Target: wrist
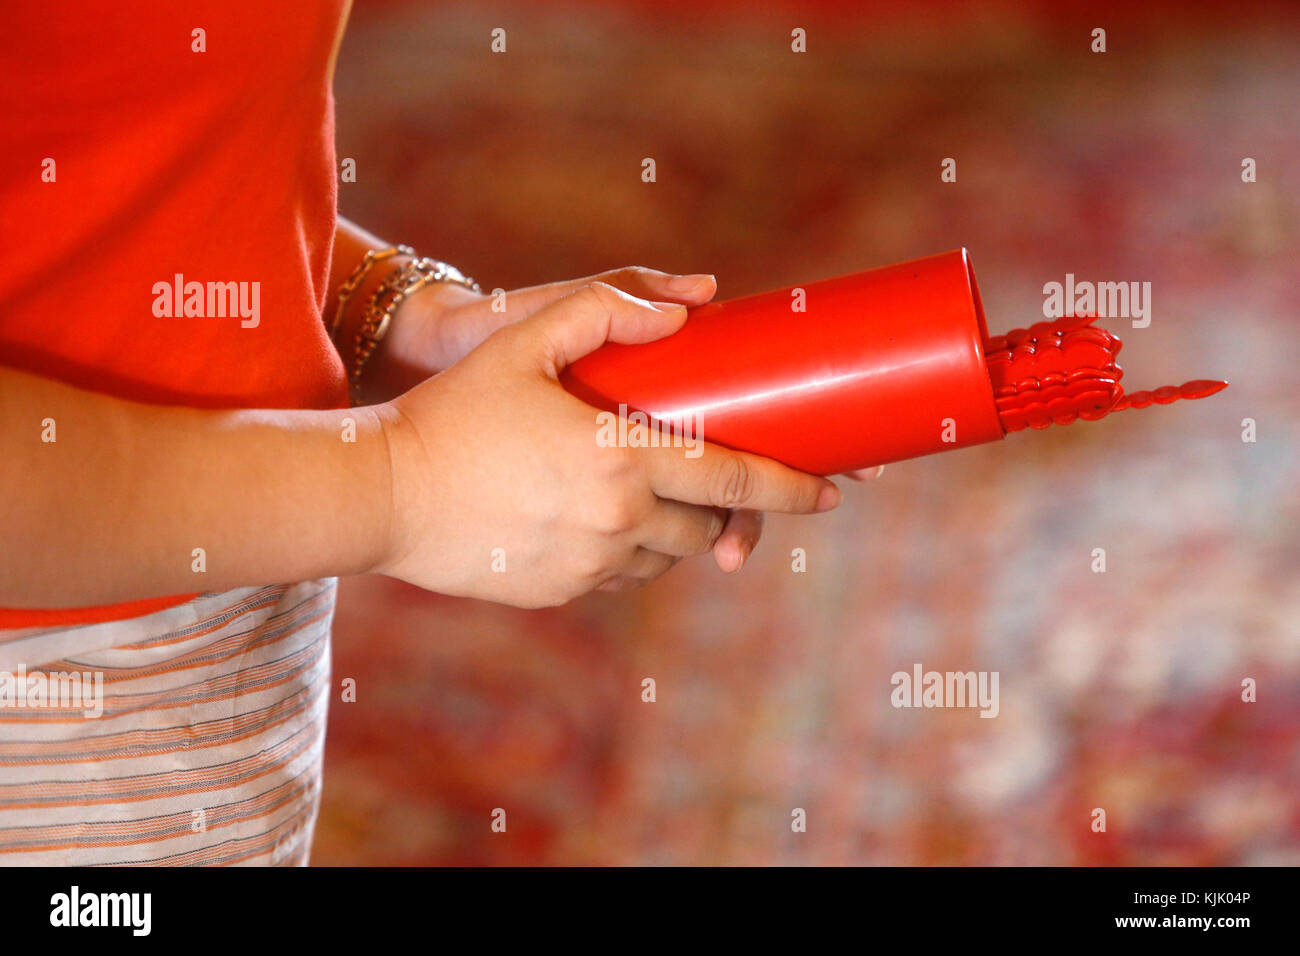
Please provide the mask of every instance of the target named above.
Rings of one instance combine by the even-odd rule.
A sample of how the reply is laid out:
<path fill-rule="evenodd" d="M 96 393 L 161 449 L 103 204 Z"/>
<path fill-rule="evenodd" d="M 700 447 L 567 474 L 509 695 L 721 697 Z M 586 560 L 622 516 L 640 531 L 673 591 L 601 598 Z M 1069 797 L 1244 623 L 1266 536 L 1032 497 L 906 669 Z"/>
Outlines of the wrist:
<path fill-rule="evenodd" d="M 414 260 L 413 251 L 406 247 L 392 247 L 400 251 L 369 261 L 375 253 L 371 249 L 357 267 L 358 277 L 350 278 L 347 289 L 339 291 L 330 325 L 331 338 L 343 362 L 354 404 L 363 405 L 389 398 L 368 386 L 375 377 L 369 373 L 361 382 L 353 382 L 358 362 L 358 345 L 369 305 L 390 277 Z"/>
<path fill-rule="evenodd" d="M 443 279 L 436 273 L 428 276 L 428 270 L 443 264 L 413 256 L 406 251 L 386 257 L 371 268 L 342 304 L 334 322 L 334 340 L 348 373 L 355 404 L 372 404 L 390 400 L 453 364 L 462 346 L 447 334 L 453 324 L 444 320 L 454 308 L 482 299 L 482 295 L 461 283 L 471 282 L 452 269 L 453 278 Z M 375 305 L 382 311 L 387 304 L 392 314 L 381 323 L 384 327 L 382 339 L 367 340 L 373 326 L 367 327 L 367 314 L 383 317 L 371 307 Z M 421 263 L 427 277 L 404 288 L 401 273 L 414 263 Z"/>
<path fill-rule="evenodd" d="M 195 473 L 177 483 L 192 490 L 186 497 L 194 526 L 207 529 L 225 559 L 220 562 L 243 579 L 226 585 L 272 583 L 365 573 L 381 561 L 388 544 L 391 508 L 391 470 L 384 432 L 376 408 L 364 407 L 326 410 L 257 409 L 194 413 L 200 418 L 188 426 L 174 449 Z M 227 462 L 221 473 L 214 473 L 209 463 L 214 460 Z"/>
<path fill-rule="evenodd" d="M 449 321 L 456 308 L 482 299 L 482 295 L 455 283 L 436 282 L 423 287 L 404 301 L 394 315 L 390 332 L 368 364 L 366 372 L 382 390 L 382 399 L 393 398 L 452 365 L 458 354 L 454 323 Z"/>

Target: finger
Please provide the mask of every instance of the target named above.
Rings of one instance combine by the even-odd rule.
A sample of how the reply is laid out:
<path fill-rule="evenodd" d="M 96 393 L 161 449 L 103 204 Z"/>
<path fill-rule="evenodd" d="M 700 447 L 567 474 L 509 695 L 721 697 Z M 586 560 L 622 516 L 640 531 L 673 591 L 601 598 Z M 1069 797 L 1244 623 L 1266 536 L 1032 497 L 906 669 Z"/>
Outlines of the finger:
<path fill-rule="evenodd" d="M 800 472 L 770 459 L 705 443 L 701 454 L 691 459 L 672 447 L 644 450 L 651 456 L 650 475 L 651 488 L 660 497 L 691 503 L 731 509 L 741 508 L 797 514 L 807 514 L 832 510 L 842 499 L 839 489 L 829 480 Z"/>
<path fill-rule="evenodd" d="M 746 509 L 738 509 L 730 513 L 724 529 L 713 546 L 714 559 L 720 569 L 729 573 L 740 571 L 761 536 L 764 516 L 762 512 Z"/>
<path fill-rule="evenodd" d="M 884 464 L 871 469 L 857 470 L 843 473 L 845 477 L 855 481 L 862 482 L 880 477 L 884 469 Z"/>
<path fill-rule="evenodd" d="M 670 569 L 680 560 L 678 557 L 657 552 L 644 548 L 639 548 L 617 574 L 607 579 L 598 586 L 598 590 L 615 591 L 644 586 Z"/>
<path fill-rule="evenodd" d="M 522 343 L 522 354 L 541 363 L 544 372 L 554 378 L 569 364 L 608 342 L 631 344 L 649 342 L 679 330 L 686 319 L 686 308 L 680 304 L 652 302 L 634 297 L 603 283 L 594 283 L 584 287 L 503 331 L 514 336 Z"/>
<path fill-rule="evenodd" d="M 725 510 L 660 499 L 643 523 L 642 546 L 650 550 L 681 557 L 708 553 L 723 532 L 728 516 Z"/>
<path fill-rule="evenodd" d="M 676 302 L 691 306 L 699 305 L 709 301 L 716 292 L 717 284 L 714 276 L 707 274 L 677 275 L 643 267 L 635 266 L 606 271 L 594 276 L 529 287 L 508 292 L 504 295 L 507 314 L 515 318 L 529 315 L 595 282 L 602 282 L 637 297 L 650 300 Z"/>

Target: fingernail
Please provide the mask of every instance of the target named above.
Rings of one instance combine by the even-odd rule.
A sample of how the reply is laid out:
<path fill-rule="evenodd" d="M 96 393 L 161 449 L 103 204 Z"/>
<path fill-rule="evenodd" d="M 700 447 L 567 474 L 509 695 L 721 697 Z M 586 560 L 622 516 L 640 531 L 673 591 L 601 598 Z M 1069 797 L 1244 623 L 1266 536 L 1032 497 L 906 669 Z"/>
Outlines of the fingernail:
<path fill-rule="evenodd" d="M 684 312 L 687 307 L 679 303 L 674 303 L 658 301 L 652 301 L 650 304 L 659 311 L 666 312 Z"/>
<path fill-rule="evenodd" d="M 725 551 L 725 562 L 727 566 L 722 569 L 727 573 L 732 574 L 739 572 L 743 567 L 748 555 L 747 549 L 738 542 L 732 542 L 730 547 L 727 547 Z"/>
<path fill-rule="evenodd" d="M 709 274 L 693 274 L 689 275 L 681 275 L 670 278 L 666 287 L 671 291 L 679 293 L 686 293 L 694 291 L 705 283 L 715 278 Z"/>
<path fill-rule="evenodd" d="M 832 483 L 828 483 L 822 489 L 817 500 L 816 507 L 816 512 L 822 512 L 831 510 L 839 505 L 842 499 L 842 495 L 839 488 Z"/>
<path fill-rule="evenodd" d="M 884 465 L 881 465 L 869 470 L 858 470 L 843 473 L 843 477 L 859 482 L 877 478 L 883 473 Z"/>

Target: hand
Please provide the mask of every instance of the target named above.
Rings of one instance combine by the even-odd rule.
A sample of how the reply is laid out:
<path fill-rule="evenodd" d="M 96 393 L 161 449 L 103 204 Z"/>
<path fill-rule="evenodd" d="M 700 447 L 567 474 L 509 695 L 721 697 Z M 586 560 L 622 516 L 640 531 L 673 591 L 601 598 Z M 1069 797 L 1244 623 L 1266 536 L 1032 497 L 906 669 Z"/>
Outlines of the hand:
<path fill-rule="evenodd" d="M 647 302 L 598 281 L 586 285 L 523 320 L 500 329 L 450 369 L 379 408 L 390 450 L 392 489 L 390 531 L 377 570 L 435 591 L 531 607 L 559 604 L 597 588 L 614 589 L 648 583 L 684 556 L 708 552 L 719 542 L 729 509 L 807 514 L 836 507 L 841 493 L 830 481 L 792 470 L 776 462 L 706 443 L 699 458 L 687 458 L 679 448 L 599 447 L 596 410 L 566 392 L 557 379 L 564 366 L 607 342 L 648 342 L 678 330 L 686 318 L 682 305 Z"/>
<path fill-rule="evenodd" d="M 475 293 L 455 283 L 434 283 L 417 291 L 404 302 L 395 316 L 389 335 L 367 369 L 367 378 L 384 386 L 375 396 L 384 400 L 400 394 L 425 379 L 451 367 L 498 329 L 514 323 L 594 282 L 603 282 L 637 297 L 694 307 L 708 302 L 716 293 L 716 281 L 712 275 L 674 275 L 643 267 L 626 267 L 583 278 L 512 290 L 498 297 Z"/>
<path fill-rule="evenodd" d="M 368 367 L 365 379 L 370 400 L 385 400 L 397 396 L 431 376 L 451 367 L 499 328 L 510 325 L 596 281 L 649 300 L 680 303 L 690 308 L 711 301 L 717 290 L 716 280 L 711 274 L 675 275 L 644 267 L 630 266 L 583 278 L 518 289 L 497 297 L 475 293 L 455 283 L 436 283 L 422 288 L 405 302 L 395 319 L 391 333 Z M 763 516 L 760 512 L 738 510 L 730 512 L 713 551 L 716 563 L 725 572 L 739 572 L 757 544 L 762 532 Z"/>

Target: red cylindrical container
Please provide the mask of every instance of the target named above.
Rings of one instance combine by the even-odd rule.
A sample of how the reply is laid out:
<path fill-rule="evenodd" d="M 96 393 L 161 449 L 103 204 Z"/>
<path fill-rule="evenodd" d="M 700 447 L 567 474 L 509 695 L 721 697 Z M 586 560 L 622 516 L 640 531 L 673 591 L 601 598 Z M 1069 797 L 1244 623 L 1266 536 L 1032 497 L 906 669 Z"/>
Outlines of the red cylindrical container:
<path fill-rule="evenodd" d="M 562 376 L 567 390 L 605 411 L 638 410 L 667 425 L 688 421 L 701 439 L 769 457 L 813 474 L 828 475 L 1004 438 L 983 353 L 987 331 L 978 289 L 966 250 L 961 249 L 887 267 L 698 307 L 678 333 L 658 341 L 635 346 L 609 344 L 573 364 Z M 800 289 L 806 311 L 798 311 Z"/>

